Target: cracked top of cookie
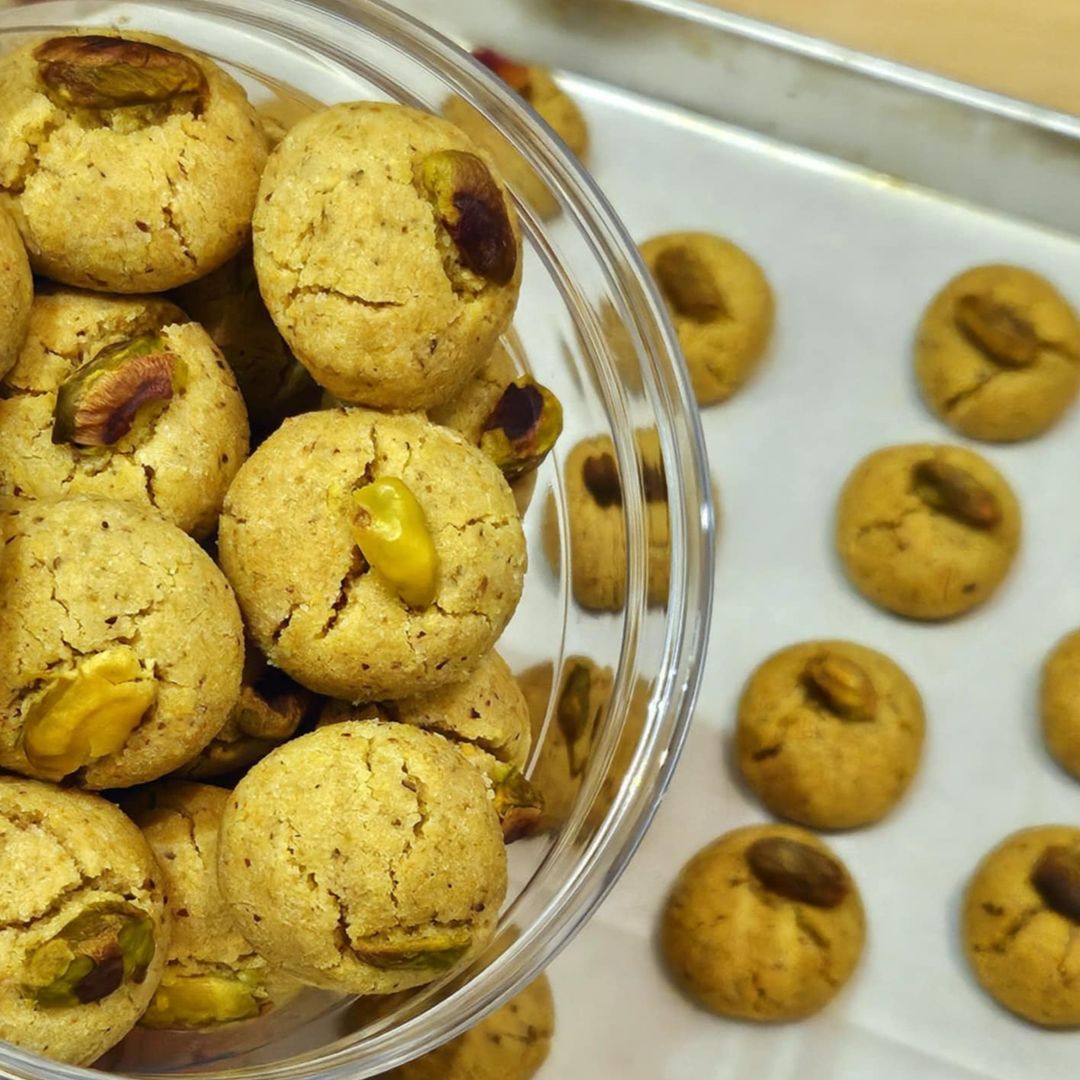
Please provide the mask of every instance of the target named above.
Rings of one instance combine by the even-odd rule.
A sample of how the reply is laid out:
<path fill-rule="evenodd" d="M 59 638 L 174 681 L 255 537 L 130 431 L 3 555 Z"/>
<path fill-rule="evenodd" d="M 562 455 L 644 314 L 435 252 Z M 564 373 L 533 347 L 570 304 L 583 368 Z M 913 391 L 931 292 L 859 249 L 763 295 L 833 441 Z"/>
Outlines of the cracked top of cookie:
<path fill-rule="evenodd" d="M 215 269 L 240 249 L 248 230 L 268 141 L 242 88 L 208 58 L 172 40 L 154 35 L 103 29 L 36 40 L 0 59 L 0 205 L 14 210 L 36 272 L 70 285 L 123 293 L 162 291 L 195 279 Z"/>

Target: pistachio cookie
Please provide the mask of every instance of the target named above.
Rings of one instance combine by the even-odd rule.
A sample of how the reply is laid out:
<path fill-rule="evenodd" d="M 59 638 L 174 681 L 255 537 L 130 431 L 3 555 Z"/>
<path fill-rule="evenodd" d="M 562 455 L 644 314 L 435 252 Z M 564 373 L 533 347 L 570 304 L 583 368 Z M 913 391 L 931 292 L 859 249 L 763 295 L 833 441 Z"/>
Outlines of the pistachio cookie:
<path fill-rule="evenodd" d="M 554 1001 L 547 978 L 541 976 L 505 1005 L 460 1036 L 436 1050 L 383 1075 L 380 1080 L 530 1080 L 535 1077 L 548 1057 L 555 1026 Z"/>
<path fill-rule="evenodd" d="M 1021 510 L 1007 481 L 988 461 L 972 451 L 957 446 L 916 444 L 890 447 L 872 453 L 859 464 L 848 479 L 839 499 L 836 523 L 836 547 L 851 582 L 871 601 L 900 615 L 923 620 L 947 619 L 968 611 L 987 600 L 1006 577 L 1020 543 Z"/>
<path fill-rule="evenodd" d="M 812 828 L 841 829 L 867 825 L 885 816 L 905 793 L 918 767 L 923 743 L 925 722 L 921 698 L 914 684 L 891 659 L 869 648 L 846 641 L 811 641 L 787 647 L 772 655 L 757 668 L 744 688 L 738 710 L 737 751 L 739 767 L 748 784 L 771 812 Z"/>
<path fill-rule="evenodd" d="M 158 513 L 182 529 L 202 538 L 214 530 L 226 490 L 249 451 L 246 411 L 229 368 L 203 329 L 170 303 L 151 297 L 125 298 L 61 289 L 39 294 L 33 304 L 29 335 L 14 368 L 0 385 L 0 495 L 31 499 L 91 495 L 124 501 Z"/>
<path fill-rule="evenodd" d="M 773 328 L 774 304 L 771 287 L 759 265 L 737 245 L 711 233 L 691 232 L 660 235 L 642 244 L 640 251 L 668 306 L 681 345 L 697 401 L 703 407 L 727 400 L 745 383 L 762 358 Z"/>
<path fill-rule="evenodd" d="M 28 260 L 21 236 L 11 216 L 0 208 L 0 378 L 7 374 L 15 362 L 27 333 L 33 296 L 33 282 Z"/>
<path fill-rule="evenodd" d="M 507 881 L 506 856 L 499 824 L 480 774 L 442 737 L 407 725 L 365 721 L 330 725 L 282 746 L 252 768 L 234 791 L 222 822 L 219 869 L 221 886 L 238 928 L 261 955 L 312 985 L 355 994 L 390 993 L 427 983 L 480 951 L 494 932 Z"/>
<path fill-rule="evenodd" d="M 1050 1028 L 1080 1028 L 1080 829 L 1061 824 L 1026 829 L 1012 834 L 982 860 L 967 888 L 963 913 L 963 937 L 968 960 L 982 988 L 1001 1005 L 1033 1023 Z"/>
<path fill-rule="evenodd" d="M 140 831 L 113 805 L 95 796 L 21 778 L 0 776 L 0 842 L 4 871 L 0 878 L 0 1038 L 25 1050 L 75 1065 L 89 1065 L 128 1034 L 151 1000 L 161 976 L 168 944 L 166 905 L 159 869 Z"/>
<path fill-rule="evenodd" d="M 225 503 L 219 537 L 221 563 L 236 591 L 251 634 L 270 662 L 313 691 L 353 702 L 392 700 L 433 690 L 465 678 L 494 644 L 518 604 L 526 563 L 525 541 L 513 497 L 496 465 L 456 434 L 416 414 L 388 414 L 358 409 L 321 411 L 290 419 L 256 451 L 239 473 Z"/>
<path fill-rule="evenodd" d="M 857 887 L 842 862 L 814 834 L 787 825 L 741 827 L 708 844 L 683 868 L 666 905 L 662 919 L 661 948 L 671 974 L 680 987 L 699 1005 L 720 1015 L 758 1021 L 790 1021 L 808 1017 L 829 1003 L 853 974 L 865 942 L 865 917 Z"/>
<path fill-rule="evenodd" d="M 174 922 L 161 981 L 140 1023 L 151 1028 L 206 1028 L 263 1015 L 299 991 L 301 985 L 272 968 L 237 931 L 219 888 L 217 874 L 219 826 L 232 793 L 222 788 L 179 782 L 156 785 L 139 793 L 130 810 L 159 863 Z"/>
<path fill-rule="evenodd" d="M 1080 389 L 1080 322 L 1074 309 L 1048 280 L 1030 271 L 1008 265 L 989 265 L 972 268 L 951 280 L 931 302 L 919 328 L 915 351 L 916 372 L 925 401 L 933 412 L 958 432 L 973 439 L 1006 442 L 1031 438 L 1051 428 L 1071 405 Z"/>
<path fill-rule="evenodd" d="M 0 767 L 43 779 L 69 779 L 91 789 L 126 787 L 159 778 L 194 757 L 221 727 L 238 697 L 243 653 L 242 626 L 234 598 L 219 570 L 195 542 L 171 525 L 124 504 L 88 498 L 73 498 L 59 502 L 30 504 L 0 514 L 4 558 L 0 563 L 0 626 L 5 627 L 0 657 Z"/>
<path fill-rule="evenodd" d="M 256 269 L 263 298 L 282 335 L 318 383 L 342 400 L 392 408 L 428 408 L 452 397 L 485 359 L 512 318 L 521 279 L 521 240 L 514 211 L 504 188 L 471 141 L 459 129 L 439 118 L 391 103 L 357 102 L 335 105 L 300 122 L 273 152 L 264 175 L 253 225 Z"/>
<path fill-rule="evenodd" d="M 1080 780 L 1080 629 L 1064 636 L 1055 646 L 1043 666 L 1041 689 L 1041 714 L 1043 735 L 1050 753 L 1063 768 Z"/>
<path fill-rule="evenodd" d="M 248 230 L 267 150 L 266 137 L 242 88 L 206 57 L 165 37 L 104 29 L 93 34 L 70 34 L 34 41 L 0 59 L 0 205 L 13 209 L 36 272 L 69 285 L 122 293 L 158 292 L 189 282 L 217 268 L 241 248 Z"/>

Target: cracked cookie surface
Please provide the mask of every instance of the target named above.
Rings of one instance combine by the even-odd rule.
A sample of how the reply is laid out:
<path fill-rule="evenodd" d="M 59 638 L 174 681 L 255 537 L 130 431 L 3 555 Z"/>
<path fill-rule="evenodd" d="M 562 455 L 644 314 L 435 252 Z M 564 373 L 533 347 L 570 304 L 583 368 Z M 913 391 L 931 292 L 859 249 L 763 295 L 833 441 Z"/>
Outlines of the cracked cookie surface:
<path fill-rule="evenodd" d="M 880 606 L 910 618 L 931 620 L 950 618 L 971 610 L 988 599 L 1006 578 L 1022 538 L 1020 505 L 1003 475 L 980 455 L 959 446 L 915 444 L 880 449 L 863 459 L 848 478 L 839 498 L 836 519 L 836 546 L 849 579 L 863 595 Z M 996 501 L 1000 518 L 990 527 L 976 527 L 930 505 L 917 494 L 913 470 L 926 460 L 965 471 Z"/>
<path fill-rule="evenodd" d="M 248 453 L 248 427 L 245 409 L 231 371 L 203 329 L 170 303 L 153 297 L 109 297 L 90 292 L 56 289 L 39 294 L 33 303 L 29 334 L 15 366 L 0 384 L 0 496 L 31 499 L 89 495 L 125 501 L 157 514 L 200 538 L 213 532 L 227 488 Z M 105 349 L 146 334 L 159 334 L 162 349 L 176 358 L 173 395 L 146 425 L 137 420 L 131 432 L 110 446 L 84 446 L 54 439 L 59 388 Z"/>
<path fill-rule="evenodd" d="M 0 378 L 7 374 L 16 361 L 28 329 L 33 292 L 33 281 L 27 256 L 21 236 L 11 216 L 0 208 Z"/>
<path fill-rule="evenodd" d="M 268 146 L 258 119 L 241 86 L 204 56 L 169 39 L 148 34 L 124 32 L 125 40 L 146 42 L 193 61 L 205 78 L 205 91 L 192 109 L 175 109 L 162 119 L 140 119 L 123 108 L 104 110 L 61 106 L 48 95 L 33 54 L 44 38 L 15 50 L 0 61 L 0 205 L 13 209 L 36 272 L 69 285 L 123 293 L 155 292 L 172 288 L 213 271 L 241 248 L 247 234 Z M 94 34 L 119 39 L 117 32 L 97 28 Z"/>
<path fill-rule="evenodd" d="M 468 675 L 501 634 L 520 598 L 526 563 L 525 541 L 513 496 L 498 468 L 475 447 L 418 414 L 387 414 L 357 409 L 314 412 L 289 420 L 256 451 L 240 471 L 226 499 L 219 536 L 221 564 L 235 588 L 252 637 L 273 663 L 310 690 L 352 702 L 391 700 L 443 687 Z M 434 602 L 417 609 L 408 605 L 381 574 L 368 565 L 357 544 L 350 498 L 354 490 L 381 478 L 400 478 L 417 498 L 435 549 L 438 565 Z"/>
<path fill-rule="evenodd" d="M 55 772 L 27 757 L 27 724 L 50 719 L 50 697 L 58 680 L 77 678 L 81 666 L 106 656 L 122 656 L 136 668 L 140 684 L 152 688 L 152 701 L 120 746 L 68 774 L 83 786 L 98 789 L 129 786 L 158 778 L 192 758 L 222 727 L 239 694 L 243 652 L 242 628 L 235 600 L 221 572 L 192 539 L 165 522 L 121 503 L 76 496 L 62 501 L 26 504 L 2 515 L 3 554 L 0 571 L 0 767 L 55 780 Z M 106 723 L 113 703 L 108 698 L 83 727 Z"/>
<path fill-rule="evenodd" d="M 744 778 L 771 812 L 812 828 L 843 829 L 868 825 L 886 815 L 906 792 L 919 765 L 926 723 L 920 694 L 910 679 L 890 658 L 870 648 L 846 641 L 810 641 L 790 646 L 769 657 L 754 671 L 744 688 L 738 709 L 737 760 Z M 855 665 L 866 676 L 874 703 L 867 715 L 855 717 L 839 714 L 806 679 L 806 665 L 825 656 Z"/>
<path fill-rule="evenodd" d="M 239 930 L 264 957 L 311 985 L 358 994 L 389 993 L 424 984 L 477 953 L 492 936 L 506 889 L 506 859 L 501 830 L 482 776 L 443 737 L 402 724 L 364 721 L 331 725 L 282 746 L 250 770 L 230 798 L 220 835 L 220 883 Z"/>
<path fill-rule="evenodd" d="M 1010 835 L 984 858 L 968 885 L 963 908 L 963 943 L 969 963 L 984 990 L 1006 1008 L 1032 1022 L 1047 1027 L 1080 1027 L 1080 924 L 1051 908 L 1032 882 L 1033 870 L 1047 848 L 1058 845 L 1075 850 L 1080 844 L 1080 829 L 1063 825 L 1029 828 Z"/>
<path fill-rule="evenodd" d="M 393 408 L 427 408 L 451 398 L 489 354 L 513 315 L 521 278 L 520 234 L 510 201 L 498 177 L 493 180 L 508 214 L 517 256 L 513 276 L 504 284 L 487 280 L 457 264 L 452 243 L 415 174 L 426 156 L 447 150 L 478 154 L 477 148 L 457 127 L 437 117 L 387 103 L 359 102 L 334 106 L 298 123 L 271 156 L 261 186 L 253 224 L 256 271 L 265 302 L 285 340 L 318 383 L 342 400 Z"/>
<path fill-rule="evenodd" d="M 1058 763 L 1073 776 L 1080 779 L 1080 629 L 1065 635 L 1055 646 L 1045 661 L 1042 673 L 1040 702 L 1043 737 L 1050 752 Z"/>
<path fill-rule="evenodd" d="M 1053 427 L 1072 404 L 1080 388 L 1080 323 L 1073 308 L 1048 280 L 1030 271 L 1005 264 L 974 267 L 951 280 L 930 303 L 919 327 L 915 350 L 915 369 L 924 399 L 932 411 L 956 431 L 973 439 L 1008 442 L 1034 437 Z M 959 305 L 976 301 L 982 306 L 984 345 L 958 314 Z"/>
<path fill-rule="evenodd" d="M 98 797 L 16 777 L 0 777 L 0 844 L 5 872 L 0 877 L 0 1038 L 53 1059 L 88 1066 L 129 1032 L 150 1000 L 161 976 L 168 940 L 165 900 L 159 870 L 147 845 L 137 828 L 113 805 Z M 126 973 L 114 990 L 95 1001 L 47 1006 L 38 1003 L 26 992 L 27 968 L 35 953 L 81 916 L 103 909 L 128 912 L 147 920 L 154 953 L 139 982 L 134 971 Z"/>
<path fill-rule="evenodd" d="M 662 917 L 661 946 L 669 970 L 680 987 L 701 1006 L 720 1015 L 759 1021 L 797 1020 L 815 1013 L 832 1000 L 854 972 L 863 949 L 866 920 L 856 886 L 830 849 L 810 832 L 790 826 L 772 825 L 737 829 L 708 844 L 683 868 L 669 897 Z M 842 871 L 847 892 L 836 907 L 823 908 L 789 899 L 764 888 L 751 872 L 746 855 L 749 846 L 767 837 L 796 841 L 830 857 Z"/>

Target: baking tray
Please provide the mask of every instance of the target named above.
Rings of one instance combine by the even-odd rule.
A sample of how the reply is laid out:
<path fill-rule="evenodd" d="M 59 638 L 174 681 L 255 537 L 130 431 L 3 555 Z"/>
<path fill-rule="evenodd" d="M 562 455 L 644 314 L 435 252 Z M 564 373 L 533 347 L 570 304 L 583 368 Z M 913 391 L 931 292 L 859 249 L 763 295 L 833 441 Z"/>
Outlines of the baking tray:
<path fill-rule="evenodd" d="M 1027 445 L 978 448 L 1010 478 L 1024 506 L 1025 542 L 1013 574 L 990 605 L 946 626 L 907 623 L 876 610 L 853 593 L 837 565 L 830 538 L 834 500 L 849 469 L 867 452 L 894 441 L 959 441 L 922 406 L 911 372 L 912 333 L 925 304 L 947 278 L 974 263 L 1007 260 L 1044 272 L 1080 303 L 1080 122 L 687 2 L 553 2 L 546 0 L 412 0 L 402 6 L 466 44 L 484 43 L 558 67 L 591 124 L 591 170 L 636 239 L 674 229 L 705 228 L 726 234 L 758 257 L 776 289 L 779 319 L 771 353 L 755 381 L 734 399 L 702 416 L 722 509 L 711 652 L 695 725 L 670 794 L 637 858 L 602 910 L 551 970 L 558 1010 L 557 1034 L 544 1080 L 867 1079 L 1057 1080 L 1074 1075 L 1079 1036 L 1043 1033 L 1002 1012 L 978 990 L 962 958 L 957 920 L 964 883 L 981 855 L 1014 828 L 1053 821 L 1080 822 L 1080 788 L 1048 759 L 1037 732 L 1037 685 L 1041 660 L 1060 635 L 1080 624 L 1080 509 L 1075 498 L 1080 408 L 1051 433 Z M 767 817 L 736 780 L 727 759 L 737 697 L 748 671 L 774 649 L 801 638 L 845 636 L 883 650 L 900 662 L 921 687 L 929 719 L 924 764 L 905 803 L 881 825 L 831 838 L 863 889 L 869 924 L 868 952 L 853 982 L 824 1014 L 802 1024 L 768 1028 L 728 1022 L 695 1010 L 667 983 L 652 939 L 666 888 L 685 859 L 719 832 Z"/>

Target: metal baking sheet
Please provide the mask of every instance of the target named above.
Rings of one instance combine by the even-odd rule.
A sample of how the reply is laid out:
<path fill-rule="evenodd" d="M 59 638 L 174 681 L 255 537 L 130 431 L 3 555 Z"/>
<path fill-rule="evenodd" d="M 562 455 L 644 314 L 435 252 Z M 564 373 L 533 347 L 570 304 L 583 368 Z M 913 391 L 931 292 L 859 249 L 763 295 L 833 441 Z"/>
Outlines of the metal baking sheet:
<path fill-rule="evenodd" d="M 671 792 L 636 860 L 598 915 L 551 969 L 558 1010 L 557 1035 L 543 1078 L 834 1080 L 1058 1079 L 1074 1074 L 1078 1036 L 1044 1033 L 1004 1013 L 980 992 L 966 969 L 959 941 L 959 906 L 965 881 L 984 852 L 1023 825 L 1080 820 L 1080 787 L 1055 767 L 1040 743 L 1037 720 L 1037 678 L 1043 656 L 1063 633 L 1080 624 L 1080 512 L 1074 499 L 1080 409 L 1036 442 L 1010 447 L 977 446 L 1011 481 L 1024 507 L 1025 543 L 1012 575 L 992 603 L 968 617 L 942 626 L 903 622 L 873 608 L 854 593 L 838 567 L 830 538 L 835 497 L 848 471 L 865 453 L 892 442 L 959 441 L 921 405 L 912 373 L 913 330 L 927 301 L 946 279 L 973 263 L 1007 260 L 1043 272 L 1080 304 L 1079 126 L 1072 120 L 746 23 L 670 3 L 560 5 L 503 0 L 424 11 L 423 1 L 408 6 L 469 44 L 481 41 L 555 63 L 588 117 L 592 138 L 590 168 L 635 237 L 699 227 L 728 235 L 760 260 L 776 291 L 778 316 L 774 343 L 758 377 L 736 398 L 702 417 L 720 500 L 720 536 L 711 652 L 695 725 Z M 923 766 L 907 799 L 884 824 L 831 838 L 860 883 L 869 916 L 869 942 L 860 971 L 830 1009 L 798 1026 L 758 1027 L 717 1019 L 690 1006 L 669 984 L 655 951 L 654 932 L 666 889 L 685 859 L 716 834 L 768 817 L 737 781 L 728 759 L 737 696 L 748 673 L 768 653 L 797 639 L 844 636 L 884 650 L 902 664 L 920 686 L 928 711 L 928 740 Z"/>

